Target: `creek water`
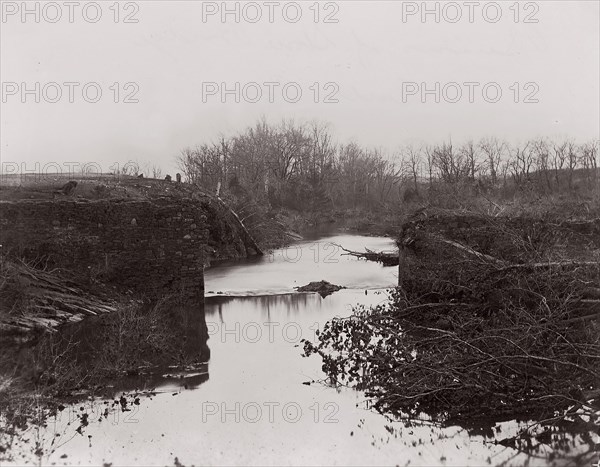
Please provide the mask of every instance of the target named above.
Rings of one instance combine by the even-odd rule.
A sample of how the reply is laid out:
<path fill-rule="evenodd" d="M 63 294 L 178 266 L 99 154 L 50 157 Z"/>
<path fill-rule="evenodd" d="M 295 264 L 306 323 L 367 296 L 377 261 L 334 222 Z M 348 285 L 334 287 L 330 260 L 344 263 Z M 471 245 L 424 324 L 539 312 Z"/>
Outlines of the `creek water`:
<path fill-rule="evenodd" d="M 441 427 L 391 419 L 371 410 L 363 393 L 347 388 L 337 389 L 321 383 L 324 377 L 318 356 L 303 358 L 301 339 L 315 339 L 315 331 L 335 316 L 348 316 L 356 305 L 374 305 L 388 300 L 386 290 L 397 283 L 397 269 L 343 255 L 339 245 L 352 250 L 393 250 L 395 244 L 388 238 L 342 234 L 305 240 L 257 259 L 225 263 L 207 269 L 205 279 L 206 288 L 204 344 L 210 349 L 210 358 L 202 368 L 190 373 L 161 375 L 144 385 L 155 388 L 152 397 L 143 397 L 127 413 L 116 410 L 108 418 L 89 416 L 89 424 L 81 435 L 77 431 L 76 414 L 83 411 L 98 415 L 107 401 L 90 401 L 70 406 L 57 418 L 49 421 L 46 429 L 31 435 L 33 440 L 41 440 L 44 447 L 43 464 L 116 465 L 368 465 L 523 465 L 548 465 L 550 452 L 543 449 L 535 457 L 495 443 L 494 434 L 501 438 L 513 435 L 519 426 L 515 421 L 486 427 L 479 433 L 459 427 Z M 294 287 L 323 279 L 346 288 L 324 298 L 315 293 L 296 293 Z M 587 447 L 574 442 L 569 456 L 585 451 Z M 558 456 L 553 462 L 569 464 L 568 458 Z"/>

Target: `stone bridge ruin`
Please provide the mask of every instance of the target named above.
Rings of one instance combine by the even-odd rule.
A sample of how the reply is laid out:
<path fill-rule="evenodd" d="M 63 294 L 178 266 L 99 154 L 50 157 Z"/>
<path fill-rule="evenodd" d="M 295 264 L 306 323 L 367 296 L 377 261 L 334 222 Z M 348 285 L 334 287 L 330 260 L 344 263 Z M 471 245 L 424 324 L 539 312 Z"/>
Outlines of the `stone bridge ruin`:
<path fill-rule="evenodd" d="M 202 300 L 204 295 L 204 279 L 203 272 L 208 234 L 208 226 L 205 211 L 198 200 L 168 197 L 145 200 L 29 200 L 0 202 L 0 242 L 3 252 L 38 264 L 47 269 L 62 268 L 89 279 L 133 290 L 145 297 L 156 298 L 169 294 L 181 294 L 187 299 L 195 301 Z"/>

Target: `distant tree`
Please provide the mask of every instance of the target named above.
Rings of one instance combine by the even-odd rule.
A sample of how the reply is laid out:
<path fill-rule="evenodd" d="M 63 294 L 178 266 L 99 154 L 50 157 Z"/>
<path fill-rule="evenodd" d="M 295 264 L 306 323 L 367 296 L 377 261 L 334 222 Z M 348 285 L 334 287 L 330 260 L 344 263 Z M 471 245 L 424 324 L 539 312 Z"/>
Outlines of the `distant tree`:
<path fill-rule="evenodd" d="M 273 125 L 263 118 L 231 137 L 220 136 L 216 142 L 183 149 L 178 158 L 178 165 L 187 180 L 213 193 L 220 187 L 220 196 L 244 199 L 239 205 L 253 217 L 258 207 L 262 209 L 262 219 L 272 207 L 286 207 L 294 209 L 319 211 L 331 208 L 368 208 L 391 205 L 401 199 L 421 199 L 422 178 L 428 179 L 428 191 L 431 203 L 436 192 L 440 202 L 446 202 L 445 195 L 452 194 L 451 203 L 462 203 L 469 196 L 487 195 L 494 192 L 501 179 L 504 193 L 509 194 L 513 187 L 531 189 L 543 193 L 551 193 L 567 185 L 574 190 L 579 167 L 591 188 L 598 180 L 598 141 L 579 146 L 570 140 L 557 143 L 542 138 L 512 146 L 496 138 L 483 138 L 477 143 L 470 140 L 456 146 L 449 142 L 417 147 L 405 146 L 393 157 L 378 148 L 367 148 L 354 143 L 336 144 L 328 125 L 319 122 L 301 123 L 286 119 Z M 128 173 L 139 174 L 138 163 L 128 165 Z M 157 178 L 161 175 L 154 166 L 151 173 Z M 409 195 L 405 182 L 412 186 Z"/>
<path fill-rule="evenodd" d="M 485 162 L 492 184 L 496 185 L 498 178 L 498 174 L 501 162 L 507 149 L 507 145 L 496 138 L 484 138 L 479 142 L 478 146 L 481 150 L 486 161 Z"/>
<path fill-rule="evenodd" d="M 427 169 L 429 184 L 429 190 L 432 191 L 433 180 L 435 172 L 435 155 L 433 146 L 426 146 L 424 150 L 426 157 Z"/>
<path fill-rule="evenodd" d="M 418 195 L 419 191 L 419 184 L 418 182 L 421 176 L 422 166 L 422 157 L 421 150 L 414 148 L 411 144 L 402 151 L 403 160 L 403 164 L 406 168 L 406 172 L 408 173 L 412 180 L 414 188 L 414 192 Z"/>
<path fill-rule="evenodd" d="M 451 184 L 455 184 L 468 178 L 471 169 L 470 164 L 463 152 L 455 150 L 451 142 L 434 147 L 433 152 L 433 161 L 443 182 Z"/>
<path fill-rule="evenodd" d="M 598 154 L 599 140 L 586 143 L 580 146 L 580 156 L 581 164 L 585 171 L 588 186 L 598 188 Z"/>
<path fill-rule="evenodd" d="M 466 174 L 467 178 L 472 182 L 475 180 L 480 168 L 479 157 L 476 146 L 471 139 L 462 145 L 459 151 L 464 162 Z"/>
<path fill-rule="evenodd" d="M 566 154 L 568 173 L 568 184 L 570 192 L 574 188 L 573 184 L 574 174 L 577 168 L 579 159 L 578 152 L 578 148 L 573 141 L 568 141 L 566 144 Z"/>
<path fill-rule="evenodd" d="M 533 167 L 534 159 L 533 152 L 529 141 L 522 147 L 516 146 L 510 149 L 512 174 L 516 185 L 521 188 L 531 181 L 530 176 L 532 165 Z"/>
<path fill-rule="evenodd" d="M 557 191 L 560 191 L 560 176 L 564 166 L 567 156 L 567 142 L 560 144 L 553 144 L 553 155 L 552 162 L 554 173 L 555 182 Z"/>

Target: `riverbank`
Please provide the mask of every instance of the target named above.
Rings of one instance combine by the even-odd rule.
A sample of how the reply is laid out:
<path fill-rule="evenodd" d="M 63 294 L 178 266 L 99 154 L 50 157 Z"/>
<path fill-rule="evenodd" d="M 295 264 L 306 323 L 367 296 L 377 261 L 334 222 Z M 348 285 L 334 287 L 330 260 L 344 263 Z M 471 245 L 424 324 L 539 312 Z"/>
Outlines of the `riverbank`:
<path fill-rule="evenodd" d="M 368 309 L 359 309 L 350 317 L 331 321 L 319 336 L 318 342 L 305 342 L 306 355 L 319 354 L 324 360 L 323 369 L 333 384 L 351 386 L 366 391 L 376 409 L 389 414 L 423 414 L 445 423 L 471 423 L 479 418 L 497 420 L 519 417 L 550 421 L 544 428 L 562 425 L 589 431 L 600 415 L 600 374 L 596 371 L 600 356 L 600 220 L 593 215 L 568 221 L 555 211 L 553 217 L 536 215 L 503 217 L 438 210 L 422 211 L 404 225 L 398 240 L 401 250 L 399 277 L 401 286 L 392 294 L 391 303 Z M 524 430 L 511 441 L 523 448 L 531 441 L 532 431 Z"/>

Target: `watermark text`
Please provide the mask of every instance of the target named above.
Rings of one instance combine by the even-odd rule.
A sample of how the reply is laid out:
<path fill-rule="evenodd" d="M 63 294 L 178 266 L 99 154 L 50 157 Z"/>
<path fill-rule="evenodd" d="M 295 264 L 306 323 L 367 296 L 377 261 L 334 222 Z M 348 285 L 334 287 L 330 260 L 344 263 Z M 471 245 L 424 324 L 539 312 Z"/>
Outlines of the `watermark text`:
<path fill-rule="evenodd" d="M 137 2 L 124 2 L 120 1 L 108 2 L 84 2 L 74 1 L 54 2 L 24 1 L 20 2 L 12 1 L 2 1 L 1 6 L 1 23 L 7 23 L 11 22 L 32 23 L 71 23 L 82 22 L 94 24 L 103 21 L 111 21 L 115 23 L 138 23 L 140 7 Z"/>

